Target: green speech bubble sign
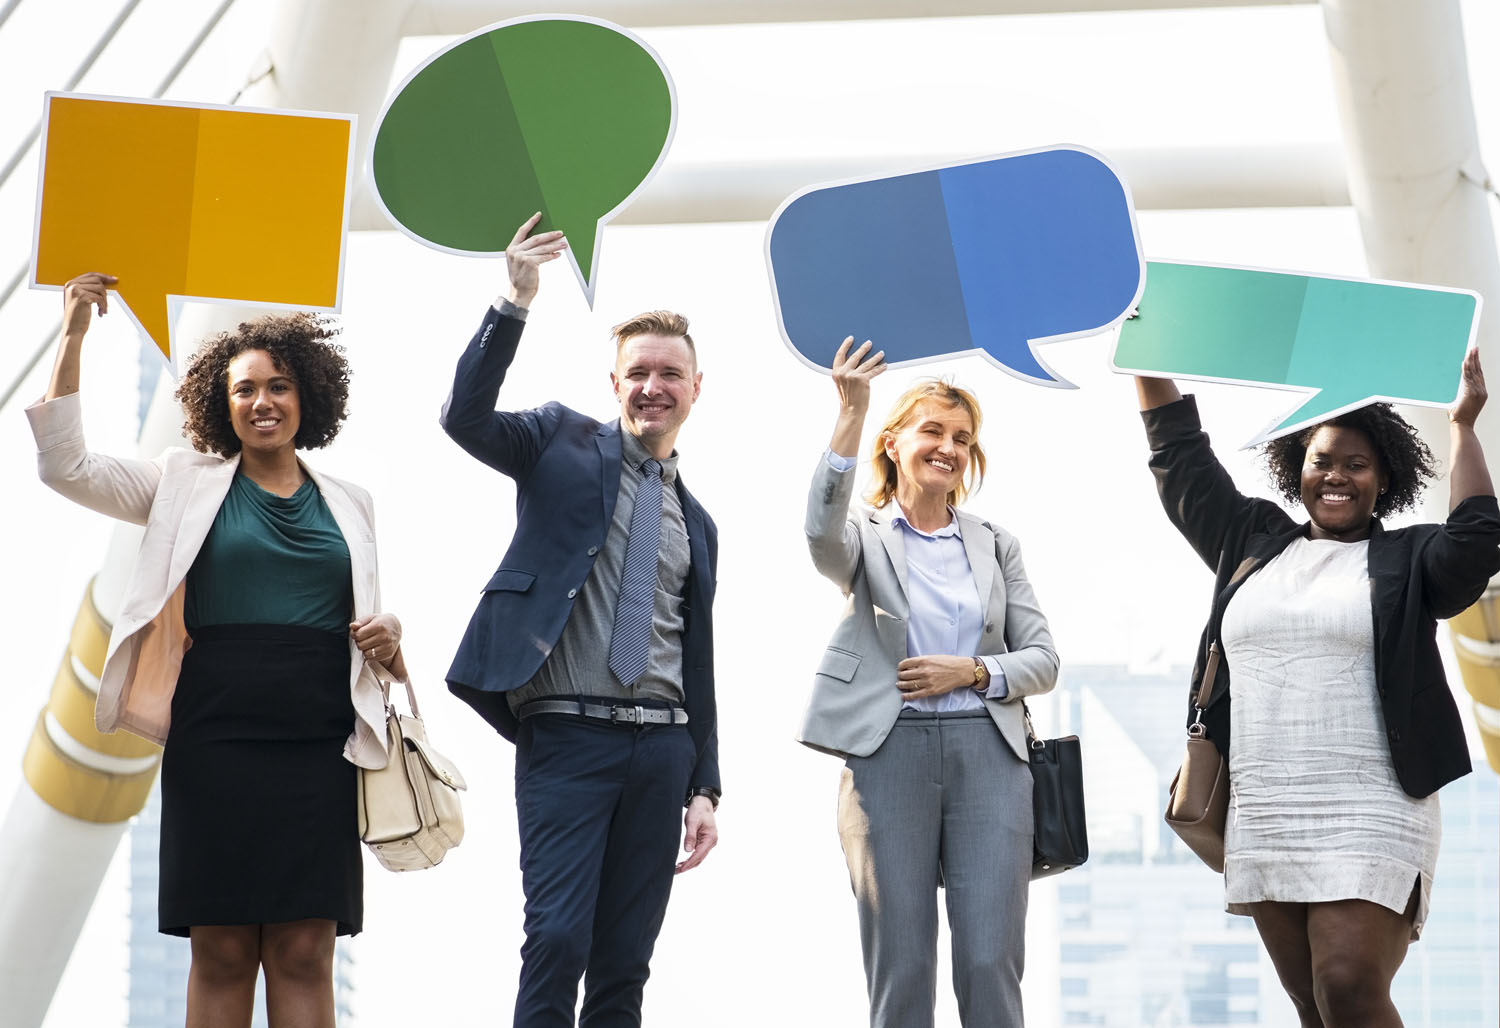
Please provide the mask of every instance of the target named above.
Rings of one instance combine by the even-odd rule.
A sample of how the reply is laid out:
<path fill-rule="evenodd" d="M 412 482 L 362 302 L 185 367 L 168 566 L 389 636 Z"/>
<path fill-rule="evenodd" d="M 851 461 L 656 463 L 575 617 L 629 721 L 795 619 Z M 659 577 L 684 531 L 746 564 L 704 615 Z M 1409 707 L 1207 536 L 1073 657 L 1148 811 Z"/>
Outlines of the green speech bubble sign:
<path fill-rule="evenodd" d="M 418 242 L 446 252 L 486 257 L 503 252 L 520 224 L 538 210 L 544 215 L 536 231 L 562 229 L 570 242 L 568 256 L 591 307 L 597 278 L 601 228 L 644 187 L 665 157 L 676 123 L 675 88 L 660 57 L 639 38 L 613 23 L 577 16 L 545 16 L 511 20 L 481 29 L 429 57 L 393 92 L 376 126 L 370 171 L 378 200 L 393 223 Z"/>

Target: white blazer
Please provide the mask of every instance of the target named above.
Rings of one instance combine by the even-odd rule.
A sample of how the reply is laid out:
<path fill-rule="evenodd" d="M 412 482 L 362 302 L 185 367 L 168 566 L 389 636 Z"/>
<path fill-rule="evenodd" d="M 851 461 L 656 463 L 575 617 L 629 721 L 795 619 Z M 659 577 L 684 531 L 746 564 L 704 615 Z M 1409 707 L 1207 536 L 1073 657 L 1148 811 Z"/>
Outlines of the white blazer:
<path fill-rule="evenodd" d="M 891 522 L 892 509 L 850 508 L 855 472 L 838 472 L 821 456 L 809 493 L 805 529 L 814 565 L 847 594 L 848 603 L 815 675 L 812 694 L 798 738 L 807 746 L 842 756 L 868 756 L 880 746 L 898 718 L 904 702 L 897 684 L 897 666 L 907 655 L 907 568 L 902 530 Z M 1047 623 L 1027 578 L 1016 539 L 1006 531 L 961 510 L 957 514 L 961 536 L 984 609 L 979 654 L 998 656 L 1009 692 L 1004 700 L 985 699 L 985 707 L 1018 759 L 1030 760 L 1020 699 L 1052 690 L 1060 666 Z"/>
<path fill-rule="evenodd" d="M 162 744 L 167 737 L 173 694 L 189 639 L 183 619 L 186 575 L 202 546 L 239 466 L 239 454 L 229 459 L 178 447 L 170 448 L 153 460 L 123 459 L 88 452 L 83 435 L 79 393 L 32 404 L 26 411 L 37 445 L 41 481 L 70 500 L 114 518 L 145 526 L 145 534 L 111 635 L 95 710 L 96 727 L 106 733 L 122 728 Z M 321 474 L 304 464 L 332 514 L 350 551 L 355 619 L 380 611 L 380 603 L 372 501 L 364 489 Z M 349 682 L 356 720 L 343 755 L 356 765 L 375 769 L 386 765 L 384 702 L 380 681 L 351 637 Z"/>

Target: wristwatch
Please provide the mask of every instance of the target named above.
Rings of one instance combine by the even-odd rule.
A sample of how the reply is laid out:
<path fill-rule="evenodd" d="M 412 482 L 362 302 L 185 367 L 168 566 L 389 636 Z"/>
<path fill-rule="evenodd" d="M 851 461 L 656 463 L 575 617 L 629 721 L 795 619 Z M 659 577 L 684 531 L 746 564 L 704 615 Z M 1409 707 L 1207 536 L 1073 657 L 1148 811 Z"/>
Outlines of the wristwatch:
<path fill-rule="evenodd" d="M 988 687 L 988 675 L 986 667 L 980 659 L 976 657 L 974 667 L 974 680 L 971 686 L 975 691 L 982 694 L 986 692 Z"/>
<path fill-rule="evenodd" d="M 716 811 L 719 804 L 721 795 L 720 791 L 711 787 L 703 786 L 691 790 L 688 795 L 683 806 L 689 806 L 694 798 L 701 796 L 707 797 L 710 801 L 713 808 Z"/>

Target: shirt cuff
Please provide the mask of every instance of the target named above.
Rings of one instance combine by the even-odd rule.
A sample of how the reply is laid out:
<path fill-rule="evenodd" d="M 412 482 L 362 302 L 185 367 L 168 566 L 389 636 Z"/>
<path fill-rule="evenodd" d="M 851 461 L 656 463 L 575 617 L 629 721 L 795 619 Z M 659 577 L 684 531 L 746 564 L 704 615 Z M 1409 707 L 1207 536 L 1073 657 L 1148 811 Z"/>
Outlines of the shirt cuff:
<path fill-rule="evenodd" d="M 990 674 L 990 683 L 984 694 L 985 698 L 997 700 L 1004 700 L 1008 695 L 1008 687 L 1005 673 L 997 656 L 983 656 L 979 658 Z"/>
<path fill-rule="evenodd" d="M 527 320 L 528 308 L 520 307 L 512 303 L 508 298 L 500 297 L 491 307 L 503 317 L 510 317 L 523 322 Z"/>
<path fill-rule="evenodd" d="M 839 472 L 846 472 L 854 468 L 858 462 L 858 458 L 839 455 L 828 449 L 825 453 L 825 459 L 831 468 Z"/>

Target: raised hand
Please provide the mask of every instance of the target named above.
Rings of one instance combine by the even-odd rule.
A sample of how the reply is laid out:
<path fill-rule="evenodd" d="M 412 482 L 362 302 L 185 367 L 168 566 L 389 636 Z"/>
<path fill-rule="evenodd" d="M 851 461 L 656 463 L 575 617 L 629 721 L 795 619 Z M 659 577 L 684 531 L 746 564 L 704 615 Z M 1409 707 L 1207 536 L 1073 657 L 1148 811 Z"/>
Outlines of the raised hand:
<path fill-rule="evenodd" d="M 64 312 L 63 325 L 63 334 L 82 336 L 89 329 L 92 314 L 91 307 L 97 307 L 100 317 L 107 313 L 107 290 L 119 281 L 116 276 L 93 272 L 89 272 L 68 280 L 63 289 Z"/>
<path fill-rule="evenodd" d="M 1487 390 L 1477 347 L 1473 347 L 1466 353 L 1462 366 L 1462 374 L 1459 395 L 1449 410 L 1450 421 L 1469 426 L 1473 426 L 1477 417 L 1487 400 Z"/>
<path fill-rule="evenodd" d="M 46 396 L 50 400 L 79 392 L 82 341 L 91 323 L 92 309 L 96 305 L 101 316 L 107 312 L 107 290 L 119 281 L 115 276 L 96 272 L 89 272 L 68 280 L 63 289 L 64 316 L 58 351 Z"/>
<path fill-rule="evenodd" d="M 1450 511 L 1466 499 L 1475 496 L 1494 496 L 1495 490 L 1474 424 L 1487 399 L 1487 391 L 1477 348 L 1468 351 L 1464 359 L 1459 395 L 1449 411 L 1450 431 L 1449 467 Z"/>
<path fill-rule="evenodd" d="M 883 351 L 870 353 L 873 345 L 869 339 L 851 352 L 854 341 L 853 336 L 848 336 L 843 342 L 836 353 L 833 364 L 832 377 L 839 396 L 841 410 L 863 416 L 868 410 L 871 380 L 886 370 Z"/>
<path fill-rule="evenodd" d="M 830 445 L 830 451 L 843 457 L 856 457 L 863 425 L 870 403 L 870 380 L 887 370 L 882 350 L 871 354 L 872 343 L 868 340 L 851 353 L 854 339 L 847 336 L 836 353 L 833 363 L 833 380 L 839 396 L 840 407 Z"/>
<path fill-rule="evenodd" d="M 528 235 L 543 216 L 539 211 L 521 225 L 505 252 L 508 272 L 511 285 L 509 299 L 517 307 L 528 308 L 539 289 L 539 265 L 557 259 L 569 246 L 561 231 L 555 230 L 532 236 Z"/>

